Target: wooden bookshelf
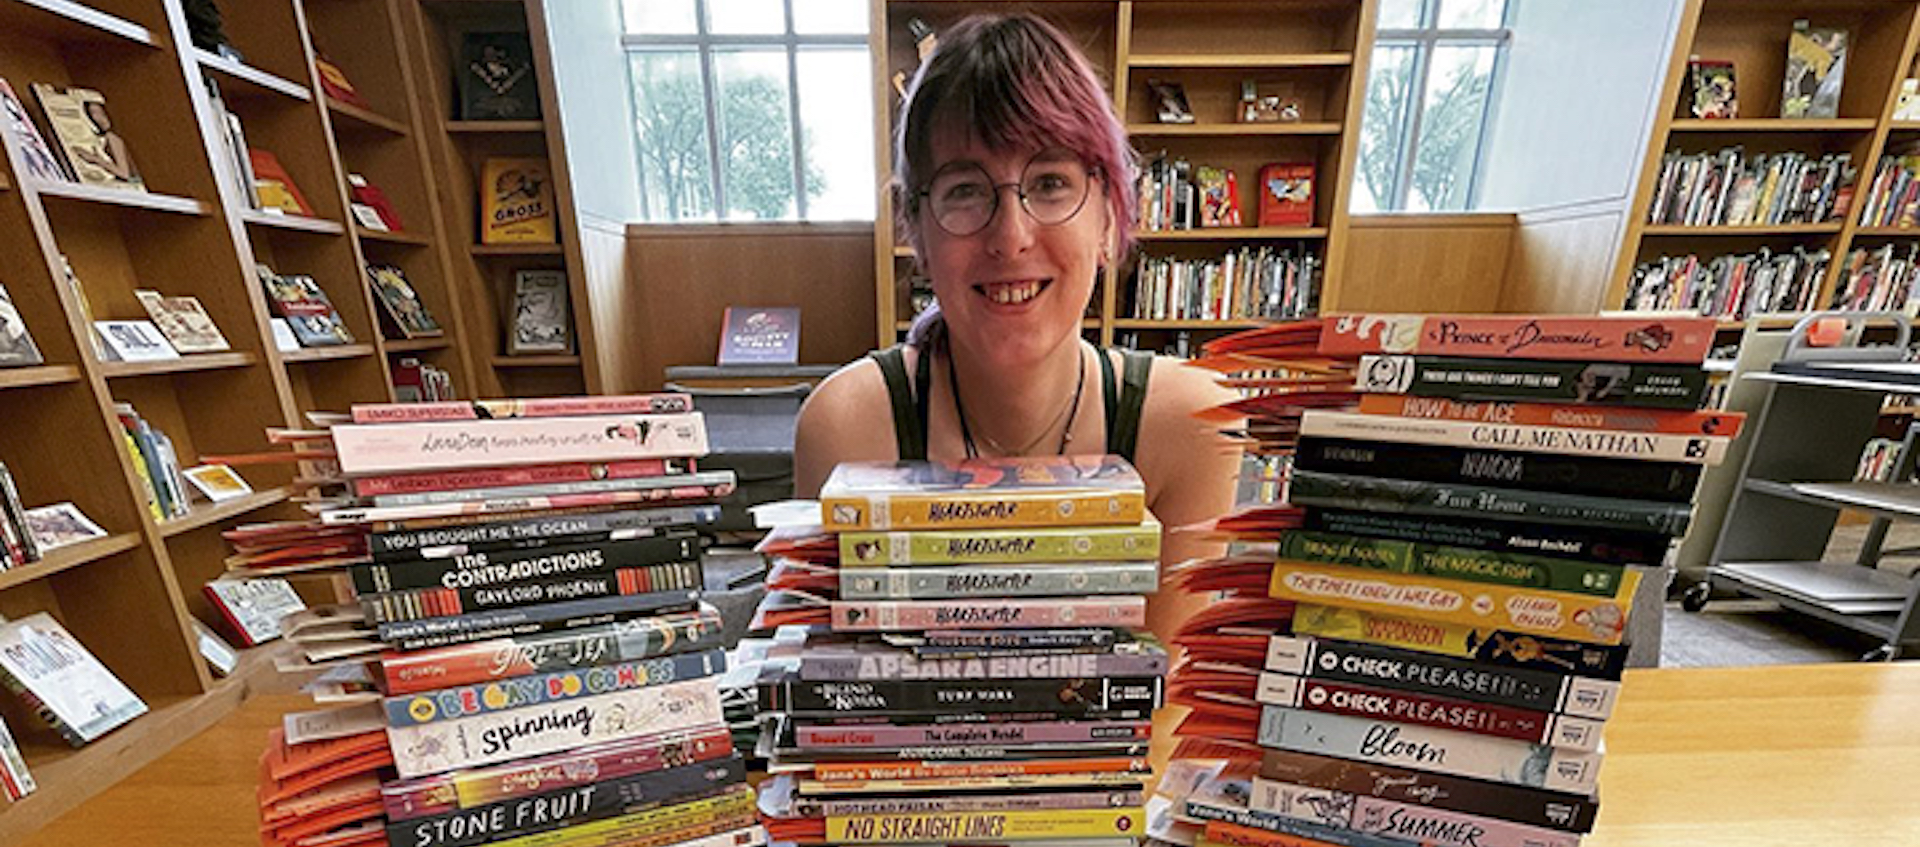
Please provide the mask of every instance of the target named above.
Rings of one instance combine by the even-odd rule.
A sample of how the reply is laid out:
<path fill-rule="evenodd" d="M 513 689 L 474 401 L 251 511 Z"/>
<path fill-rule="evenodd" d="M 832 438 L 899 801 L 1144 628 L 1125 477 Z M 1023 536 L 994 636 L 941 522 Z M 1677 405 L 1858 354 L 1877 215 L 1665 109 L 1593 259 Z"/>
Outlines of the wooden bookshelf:
<path fill-rule="evenodd" d="M 101 362 L 100 373 L 107 379 L 178 374 L 198 371 L 246 367 L 256 363 L 259 359 L 251 351 L 184 355 L 176 359 L 146 362 Z"/>
<path fill-rule="evenodd" d="M 160 522 L 159 531 L 162 536 L 170 537 L 227 521 L 285 501 L 289 495 L 288 489 L 282 487 L 263 491 L 259 491 L 217 504 L 196 503 L 187 515 Z"/>
<path fill-rule="evenodd" d="M 1901 80 L 1910 74 L 1920 36 L 1920 4 L 1910 0 L 1864 0 L 1815 8 L 1794 4 L 1756 4 L 1739 0 L 1686 0 L 1659 97 L 1669 106 L 1655 116 L 1601 308 L 1619 308 L 1625 301 L 1636 267 L 1664 256 L 1699 255 L 1703 263 L 1721 255 L 1752 252 L 1764 247 L 1777 252 L 1798 248 L 1829 251 L 1831 258 L 1814 297 L 1814 308 L 1826 308 L 1842 278 L 1848 253 L 1864 238 L 1915 237 L 1917 231 L 1867 228 L 1857 225 L 1878 161 L 1894 132 L 1920 129 L 1920 124 L 1891 120 Z M 1646 222 L 1658 190 L 1663 157 L 1670 151 L 1711 152 L 1737 145 L 1754 152 L 1846 153 L 1856 173 L 1851 211 L 1845 219 L 1778 226 L 1676 226 Z M 1779 118 L 1787 36 L 1795 19 L 1807 18 L 1813 26 L 1846 28 L 1850 35 L 1838 116 L 1824 119 Z M 1690 116 L 1687 88 L 1689 56 L 1734 62 L 1740 118 L 1704 121 Z M 1719 324 L 1728 342 L 1753 321 L 1723 320 Z"/>
<path fill-rule="evenodd" d="M 1280 7 L 1252 0 L 1195 3 L 1178 0 L 1114 0 L 1036 5 L 1034 10 L 1068 32 L 1110 80 L 1114 107 L 1143 156 L 1162 151 L 1195 164 L 1232 169 L 1240 186 L 1242 220 L 1258 221 L 1256 174 L 1270 162 L 1313 162 L 1315 169 L 1313 226 L 1281 228 L 1248 227 L 1138 232 L 1136 256 L 1107 269 L 1096 283 L 1092 313 L 1085 326 L 1102 345 L 1114 345 L 1122 332 L 1156 349 L 1180 332 L 1202 337 L 1256 325 L 1255 321 L 1157 321 L 1132 318 L 1137 257 L 1215 258 L 1244 246 L 1274 246 L 1317 255 L 1322 267 L 1320 310 L 1339 310 L 1348 218 L 1347 197 L 1357 153 L 1376 0 L 1333 0 Z M 977 8 L 999 9 L 995 3 L 875 0 L 871 23 L 875 111 L 889 120 L 876 123 L 877 183 L 882 187 L 875 229 L 877 345 L 895 344 L 911 324 L 910 287 L 915 255 L 895 233 L 890 152 L 900 107 L 891 76 L 918 66 L 907 23 L 917 17 L 939 31 Z M 1301 101 L 1303 120 L 1289 123 L 1234 123 L 1242 80 L 1255 80 L 1265 92 L 1282 86 Z M 1193 107 L 1194 124 L 1157 124 L 1147 89 L 1148 77 L 1181 82 Z"/>
<path fill-rule="evenodd" d="M 406 124 L 364 108 L 335 100 L 330 97 L 325 100 L 328 110 L 337 120 L 336 131 L 343 130 L 360 129 L 375 130 L 394 135 L 407 135 L 409 130 Z"/>
<path fill-rule="evenodd" d="M 27 180 L 38 196 L 50 201 L 70 201 L 139 210 L 198 216 L 212 215 L 213 205 L 200 200 L 152 192 L 142 192 L 83 185 L 78 183 L 52 182 L 40 180 Z"/>
<path fill-rule="evenodd" d="M 373 343 L 357 343 L 338 345 L 302 348 L 298 350 L 284 352 L 279 354 L 282 361 L 298 363 L 323 362 L 370 357 L 376 353 Z"/>
<path fill-rule="evenodd" d="M 522 120 L 518 121 L 498 120 L 447 120 L 442 123 L 449 134 L 495 134 L 540 133 L 545 131 L 545 122 L 537 120 Z"/>
<path fill-rule="evenodd" d="M 21 388 L 52 385 L 75 382 L 84 379 L 83 373 L 77 366 L 67 365 L 51 365 L 0 369 L 0 388 Z"/>

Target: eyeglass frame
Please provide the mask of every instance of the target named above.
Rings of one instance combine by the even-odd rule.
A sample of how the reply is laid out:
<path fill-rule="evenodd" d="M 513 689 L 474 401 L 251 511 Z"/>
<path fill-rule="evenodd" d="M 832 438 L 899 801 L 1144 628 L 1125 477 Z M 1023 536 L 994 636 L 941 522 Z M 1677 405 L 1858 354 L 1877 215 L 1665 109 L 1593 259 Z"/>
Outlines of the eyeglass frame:
<path fill-rule="evenodd" d="M 1040 219 L 1028 205 L 1029 200 L 1023 184 L 1027 169 L 1042 157 L 1055 149 L 1063 150 L 1080 162 L 1087 176 L 1098 178 L 1104 195 L 1107 184 L 1105 172 L 1100 167 L 1086 165 L 1084 161 L 1064 148 L 1050 148 L 1037 153 L 1020 168 L 1023 179 L 1005 183 L 993 183 L 984 166 L 977 162 L 968 162 L 967 166 L 978 170 L 987 177 L 992 199 L 992 208 L 979 228 L 965 233 L 957 233 L 947 228 L 937 214 L 933 214 L 928 201 L 933 183 L 947 167 L 938 168 L 924 186 L 913 193 L 915 211 L 925 207 L 933 217 L 936 227 L 950 236 L 958 238 L 969 237 L 984 232 L 991 227 L 1001 205 L 1000 198 L 1003 189 L 1012 187 L 1019 199 L 1019 206 L 1037 225 L 1050 227 L 1063 225 L 1074 219 L 1084 210 L 1086 201 L 1092 194 L 1090 182 L 1073 210 L 1061 219 L 1050 223 Z"/>

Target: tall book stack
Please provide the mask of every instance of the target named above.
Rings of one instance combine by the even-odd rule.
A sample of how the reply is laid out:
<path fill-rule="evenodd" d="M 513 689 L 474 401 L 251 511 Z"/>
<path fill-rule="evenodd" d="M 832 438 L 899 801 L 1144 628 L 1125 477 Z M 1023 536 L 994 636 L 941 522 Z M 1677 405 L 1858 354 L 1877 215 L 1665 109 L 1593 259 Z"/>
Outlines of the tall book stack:
<path fill-rule="evenodd" d="M 236 569 L 346 571 L 359 602 L 294 615 L 283 628 L 300 653 L 286 667 L 322 671 L 328 699 L 359 701 L 340 710 L 289 715 L 286 740 L 294 745 L 382 732 L 396 777 L 382 784 L 376 817 L 387 845 L 466 847 L 481 844 L 589 845 L 635 843 L 740 847 L 762 843 L 742 758 L 734 753 L 715 679 L 725 668 L 719 614 L 700 601 L 703 555 L 694 527 L 718 516 L 709 501 L 732 490 L 731 472 L 697 472 L 694 461 L 708 450 L 704 422 L 684 394 L 355 407 L 351 418 L 311 432 L 277 434 L 299 444 L 315 520 L 237 529 Z"/>
<path fill-rule="evenodd" d="M 1161 704 L 1166 652 L 1144 632 L 1146 596 L 1157 588 L 1160 528 L 1145 511 L 1143 482 L 1120 457 L 1091 455 L 942 463 L 843 464 L 822 489 L 819 526 L 778 531 L 769 545 L 780 556 L 759 624 L 781 626 L 760 677 L 761 747 L 773 778 L 761 786 L 763 818 L 774 841 L 801 844 L 1058 842 L 1119 847 L 1138 844 L 1153 710 Z"/>
<path fill-rule="evenodd" d="M 1249 728 L 1218 719 L 1217 730 L 1257 746 L 1257 761 L 1224 748 L 1223 758 L 1241 760 L 1192 777 L 1171 813 L 1195 844 L 1255 844 L 1274 833 L 1352 847 L 1427 844 L 1461 847 L 1575 847 L 1595 818 L 1603 725 L 1614 707 L 1627 657 L 1626 624 L 1642 574 L 1628 565 L 1660 565 L 1672 538 L 1685 531 L 1702 466 L 1720 461 L 1741 417 L 1696 410 L 1707 385 L 1702 367 L 1715 327 L 1702 319 L 1346 316 L 1323 325 L 1314 351 L 1330 360 L 1350 360 L 1359 402 L 1349 410 L 1309 409 L 1300 412 L 1287 507 L 1249 509 L 1218 524 L 1271 532 L 1276 555 L 1268 569 L 1256 566 L 1259 552 L 1194 564 L 1208 587 L 1264 587 L 1272 599 L 1294 603 L 1286 633 L 1271 635 L 1256 663 L 1210 662 L 1206 688 L 1255 719 Z"/>

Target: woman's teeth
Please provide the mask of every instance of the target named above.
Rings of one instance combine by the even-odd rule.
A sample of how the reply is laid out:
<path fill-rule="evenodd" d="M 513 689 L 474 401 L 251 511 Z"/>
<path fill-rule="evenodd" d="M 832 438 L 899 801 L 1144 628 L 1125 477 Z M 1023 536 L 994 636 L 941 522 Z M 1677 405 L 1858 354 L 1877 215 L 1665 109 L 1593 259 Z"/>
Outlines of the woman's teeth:
<path fill-rule="evenodd" d="M 1025 302 L 1038 295 L 1043 286 L 1042 281 L 1028 281 L 1011 283 L 991 283 L 983 286 L 983 292 L 988 299 L 1000 304 L 1017 304 Z"/>

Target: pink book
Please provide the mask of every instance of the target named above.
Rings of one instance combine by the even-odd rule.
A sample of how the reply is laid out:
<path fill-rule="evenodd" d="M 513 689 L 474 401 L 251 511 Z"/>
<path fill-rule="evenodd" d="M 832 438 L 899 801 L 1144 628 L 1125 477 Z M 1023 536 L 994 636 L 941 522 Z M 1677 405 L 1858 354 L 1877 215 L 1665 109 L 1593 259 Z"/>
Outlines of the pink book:
<path fill-rule="evenodd" d="M 361 524 L 385 521 L 417 520 L 618 505 L 678 503 L 723 497 L 732 493 L 736 484 L 731 470 L 691 475 L 702 479 L 694 483 L 667 488 L 546 496 L 518 497 L 411 506 L 376 507 L 333 509 L 321 514 L 323 525 Z"/>
<path fill-rule="evenodd" d="M 830 604 L 832 630 L 836 631 L 886 631 L 944 629 L 1005 629 L 1071 627 L 1142 627 L 1146 625 L 1145 598 L 1137 595 L 1098 599 L 1053 599 L 1007 600 L 997 599 L 859 602 L 835 601 Z"/>
<path fill-rule="evenodd" d="M 1385 353 L 1473 357 L 1643 363 L 1701 363 L 1713 344 L 1717 321 L 1700 317 L 1618 317 L 1510 315 L 1438 315 L 1351 314 L 1324 318 L 1318 351 L 1323 355 L 1348 357 Z"/>
<path fill-rule="evenodd" d="M 638 460 L 600 463 L 572 463 L 365 477 L 353 481 L 355 494 L 362 497 L 409 493 L 461 490 L 601 480 L 651 477 L 692 472 L 693 460 L 663 459 Z"/>
<path fill-rule="evenodd" d="M 684 392 L 621 396 L 485 400 L 391 404 L 357 404 L 352 407 L 353 421 L 358 424 L 587 416 L 630 414 L 669 414 L 693 411 L 692 398 Z"/>
<path fill-rule="evenodd" d="M 709 451 L 703 417 L 699 411 L 665 415 L 618 415 L 552 418 L 511 418 L 499 420 L 339 425 L 330 429 L 342 474 L 354 476 L 470 468 L 703 456 Z"/>

